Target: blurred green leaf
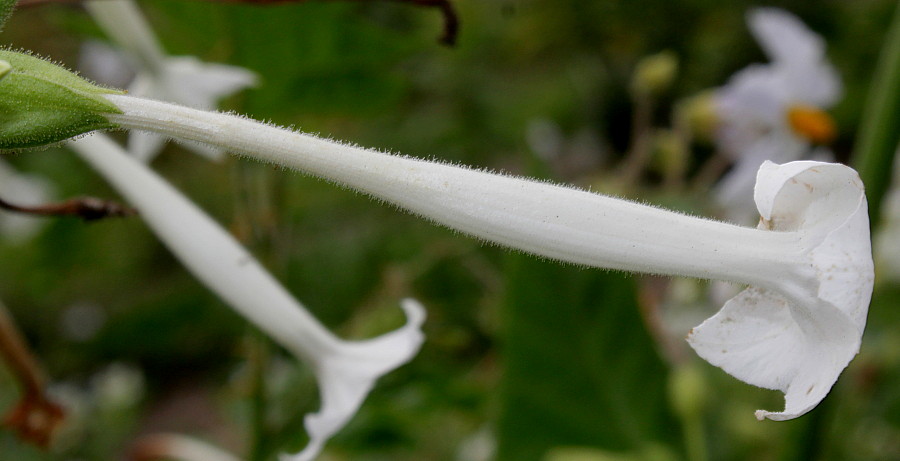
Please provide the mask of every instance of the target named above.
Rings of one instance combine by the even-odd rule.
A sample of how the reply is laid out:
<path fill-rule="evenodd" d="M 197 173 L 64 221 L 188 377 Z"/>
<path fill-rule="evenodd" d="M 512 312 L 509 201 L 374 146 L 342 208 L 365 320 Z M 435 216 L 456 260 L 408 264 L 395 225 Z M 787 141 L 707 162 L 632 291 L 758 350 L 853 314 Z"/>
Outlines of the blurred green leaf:
<path fill-rule="evenodd" d="M 643 326 L 636 301 L 634 280 L 613 273 L 567 267 L 521 255 L 511 255 L 507 269 L 508 296 L 505 305 L 504 370 L 498 431 L 499 461 L 537 461 L 550 448 L 558 446 L 592 446 L 617 451 L 638 450 L 651 441 L 670 441 L 678 432 L 666 400 L 666 370 Z"/>
<path fill-rule="evenodd" d="M 900 140 L 900 5 L 895 10 L 892 26 L 886 37 L 876 71 L 871 84 L 853 160 L 866 186 L 871 222 L 880 223 L 881 203 L 890 186 L 893 172 L 894 157 Z"/>

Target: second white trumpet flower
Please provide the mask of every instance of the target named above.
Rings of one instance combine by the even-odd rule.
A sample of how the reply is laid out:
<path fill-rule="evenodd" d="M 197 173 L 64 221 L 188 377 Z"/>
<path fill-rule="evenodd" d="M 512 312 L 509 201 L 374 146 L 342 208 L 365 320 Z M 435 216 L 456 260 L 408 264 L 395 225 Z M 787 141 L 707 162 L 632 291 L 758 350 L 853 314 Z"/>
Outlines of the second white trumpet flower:
<path fill-rule="evenodd" d="M 405 326 L 375 338 L 357 341 L 343 341 L 324 327 L 263 268 L 236 240 L 196 206 L 147 167 L 129 156 L 112 140 L 100 133 L 69 143 L 70 147 L 99 172 L 136 208 L 143 219 L 159 238 L 190 271 L 224 301 L 290 352 L 311 365 L 318 381 L 321 400 L 321 411 L 306 416 L 305 425 L 311 442 L 297 455 L 282 457 L 286 461 L 311 461 L 318 455 L 327 440 L 344 426 L 357 411 L 377 379 L 409 361 L 418 351 L 424 338 L 420 328 L 426 313 L 419 303 L 411 299 L 403 300 L 402 307 L 408 319 Z"/>

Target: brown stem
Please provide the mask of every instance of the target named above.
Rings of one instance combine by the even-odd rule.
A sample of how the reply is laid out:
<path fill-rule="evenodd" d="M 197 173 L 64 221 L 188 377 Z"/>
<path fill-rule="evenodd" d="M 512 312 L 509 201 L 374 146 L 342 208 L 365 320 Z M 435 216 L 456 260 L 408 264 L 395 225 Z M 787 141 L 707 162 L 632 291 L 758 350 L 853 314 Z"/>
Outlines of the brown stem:
<path fill-rule="evenodd" d="M 29 207 L 12 204 L 0 198 L 0 208 L 9 211 L 38 216 L 75 216 L 87 221 L 93 221 L 110 217 L 125 217 L 137 215 L 137 211 L 117 203 L 92 197 L 79 197 L 60 202 Z"/>
<path fill-rule="evenodd" d="M 20 401 L 4 418 L 3 425 L 17 432 L 20 438 L 44 448 L 48 447 L 54 431 L 64 419 L 64 412 L 62 408 L 47 398 L 44 391 L 45 385 L 44 375 L 38 363 L 29 350 L 24 339 L 6 309 L 0 304 L 0 353 L 13 375 L 19 382 L 22 388 L 22 396 Z"/>

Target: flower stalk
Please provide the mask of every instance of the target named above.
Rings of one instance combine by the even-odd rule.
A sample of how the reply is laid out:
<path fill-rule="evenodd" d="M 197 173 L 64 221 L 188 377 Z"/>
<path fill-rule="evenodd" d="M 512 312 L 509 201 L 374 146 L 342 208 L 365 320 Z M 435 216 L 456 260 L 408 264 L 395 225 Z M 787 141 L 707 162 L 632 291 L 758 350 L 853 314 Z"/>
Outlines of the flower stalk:
<path fill-rule="evenodd" d="M 45 375 L 37 360 L 30 351 L 25 341 L 5 307 L 0 303 L 0 355 L 21 386 L 22 396 L 19 402 L 5 415 L 2 424 L 16 431 L 22 439 L 33 443 L 42 448 L 48 448 L 52 441 L 54 433 L 65 418 L 65 410 L 47 396 Z"/>

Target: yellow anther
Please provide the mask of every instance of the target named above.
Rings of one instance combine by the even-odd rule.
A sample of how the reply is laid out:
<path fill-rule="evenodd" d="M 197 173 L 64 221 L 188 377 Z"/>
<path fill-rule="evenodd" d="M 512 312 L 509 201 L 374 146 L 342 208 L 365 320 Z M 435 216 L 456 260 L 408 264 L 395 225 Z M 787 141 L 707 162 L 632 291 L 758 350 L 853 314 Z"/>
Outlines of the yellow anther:
<path fill-rule="evenodd" d="M 787 114 L 788 121 L 793 131 L 798 135 L 816 144 L 826 144 L 833 140 L 836 134 L 836 129 L 834 121 L 832 117 L 823 111 L 813 106 L 801 105 L 796 105 L 789 108 Z"/>

